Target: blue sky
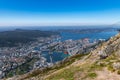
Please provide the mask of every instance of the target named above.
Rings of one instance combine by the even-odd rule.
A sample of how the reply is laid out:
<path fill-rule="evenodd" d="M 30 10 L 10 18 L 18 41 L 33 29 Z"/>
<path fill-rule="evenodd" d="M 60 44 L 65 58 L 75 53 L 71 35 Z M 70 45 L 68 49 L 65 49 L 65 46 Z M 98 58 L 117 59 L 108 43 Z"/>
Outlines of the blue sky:
<path fill-rule="evenodd" d="M 113 24 L 120 21 L 120 0 L 0 0 L 0 26 L 42 26 L 65 25 L 98 25 L 109 24 Z"/>

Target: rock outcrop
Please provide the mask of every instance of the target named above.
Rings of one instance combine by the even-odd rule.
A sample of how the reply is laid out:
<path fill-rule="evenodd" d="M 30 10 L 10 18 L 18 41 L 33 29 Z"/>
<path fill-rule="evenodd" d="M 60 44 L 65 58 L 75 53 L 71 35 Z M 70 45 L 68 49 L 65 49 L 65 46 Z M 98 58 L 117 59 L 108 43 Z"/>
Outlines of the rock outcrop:
<path fill-rule="evenodd" d="M 113 37 L 112 37 L 107 41 L 100 44 L 99 45 L 97 48 L 87 55 L 78 56 L 78 55 L 75 56 L 70 58 L 65 62 L 64 62 L 61 67 L 59 64 L 59 68 L 57 65 L 53 67 L 46 71 L 43 71 L 43 73 L 35 75 L 33 76 L 29 74 L 25 74 L 27 75 L 11 78 L 11 80 L 25 80 L 23 79 L 30 80 L 120 80 L 120 58 L 119 60 L 120 54 L 120 33 Z"/>

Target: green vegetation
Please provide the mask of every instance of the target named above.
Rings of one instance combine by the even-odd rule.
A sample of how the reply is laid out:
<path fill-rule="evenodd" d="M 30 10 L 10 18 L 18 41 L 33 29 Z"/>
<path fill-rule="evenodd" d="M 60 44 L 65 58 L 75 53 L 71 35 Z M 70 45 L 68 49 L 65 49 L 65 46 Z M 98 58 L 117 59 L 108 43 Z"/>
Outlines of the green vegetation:
<path fill-rule="evenodd" d="M 97 77 L 97 74 L 93 72 L 92 73 L 88 73 L 88 75 L 87 76 L 91 78 L 93 78 Z"/>
<path fill-rule="evenodd" d="M 111 55 L 104 60 L 104 61 L 108 63 L 107 65 L 106 65 L 108 70 L 112 72 L 113 72 L 117 71 L 113 68 L 113 63 L 117 61 L 117 55 L 116 57 L 115 53 Z"/>
<path fill-rule="evenodd" d="M 96 72 L 96 71 L 100 71 L 107 67 L 109 71 L 114 72 L 115 71 L 112 66 L 112 65 L 115 59 L 115 55 L 111 55 L 105 59 L 99 60 L 95 60 L 97 61 L 92 64 L 91 65 L 86 63 L 87 64 L 85 64 L 80 67 L 74 67 L 66 68 L 64 69 L 63 67 L 62 71 L 57 72 L 57 74 L 52 75 L 47 78 L 46 80 L 61 80 L 59 79 L 68 80 L 74 80 L 75 79 L 75 75 L 78 74 L 79 74 L 79 75 L 81 78 L 81 80 L 90 79 L 90 80 L 96 78 L 98 76 Z M 93 54 L 89 54 L 88 57 L 89 57 Z M 120 71 L 117 72 L 119 75 Z M 74 60 L 74 57 L 73 58 Z M 77 58 L 76 59 L 77 61 Z M 113 59 L 113 62 L 112 61 Z"/>
<path fill-rule="evenodd" d="M 10 77 L 14 76 L 13 72 L 11 70 L 7 75 L 7 77 Z"/>
<path fill-rule="evenodd" d="M 43 69 L 39 70 L 41 69 L 35 70 L 33 72 L 29 73 L 30 74 L 23 78 L 25 79 L 39 75 L 43 75 L 48 73 L 49 75 L 49 71 L 52 71 L 59 70 L 71 64 L 77 60 L 82 58 L 82 57 L 86 55 L 87 54 L 76 54 L 76 55 L 69 57 L 62 61 L 57 64 L 56 64 L 52 67 Z M 64 74 L 65 74 L 69 76 L 70 75 L 72 75 L 73 72 L 78 70 L 75 70 L 75 67 L 73 71 L 73 68 L 71 72 L 69 69 L 64 72 L 63 70 Z M 67 72 L 71 73 L 72 74 L 66 74 Z M 70 78 L 67 80 L 72 80 Z M 63 74 L 60 75 L 63 76 Z M 59 74 L 58 76 L 60 76 Z M 57 75 L 56 76 L 57 78 Z M 53 79 L 52 78 L 52 80 L 53 80 Z"/>
<path fill-rule="evenodd" d="M 105 67 L 106 66 L 104 62 L 101 62 L 97 61 L 91 65 L 88 71 L 91 72 L 92 71 L 99 70 L 99 71 L 103 69 L 103 67 Z"/>
<path fill-rule="evenodd" d="M 61 72 L 50 77 L 49 76 L 49 80 L 59 80 L 63 78 L 63 79 L 68 80 L 74 80 L 74 75 L 77 70 L 76 71 L 77 68 L 72 67 L 72 70 L 71 68 L 63 70 Z M 47 79 L 46 78 L 46 80 L 47 80 Z"/>
<path fill-rule="evenodd" d="M 105 59 L 106 62 L 110 62 L 110 60 L 116 60 L 116 56 L 117 57 L 115 54 L 115 53 L 111 55 Z"/>
<path fill-rule="evenodd" d="M 120 70 L 119 71 L 118 69 L 117 74 L 120 75 Z"/>
<path fill-rule="evenodd" d="M 100 45 L 98 45 L 98 49 L 97 49 L 91 53 L 86 56 L 85 55 L 87 54 L 79 54 L 69 57 L 62 61 L 56 64 L 52 67 L 48 68 L 35 70 L 32 72 L 31 72 L 22 78 L 21 80 L 28 79 L 34 77 L 35 77 L 36 80 L 39 79 L 43 78 L 43 80 L 89 80 L 98 79 L 100 78 L 99 75 L 104 76 L 104 80 L 105 79 L 108 79 L 108 77 L 112 78 L 112 77 L 117 74 L 112 75 L 106 76 L 105 77 L 103 73 L 110 73 L 110 71 L 113 72 L 117 72 L 120 76 L 119 64 L 117 64 L 117 68 L 115 64 L 114 66 L 114 63 L 119 62 L 120 62 L 119 55 L 117 55 L 118 51 L 116 51 L 118 47 L 116 47 L 118 43 L 116 41 L 114 46 L 113 43 L 115 42 L 111 41 L 106 42 L 108 43 L 103 43 Z M 100 59 L 100 55 L 97 53 L 102 49 L 107 54 L 108 54 L 104 59 Z M 108 45 L 112 43 L 112 46 Z M 51 51 L 53 47 L 50 47 Z M 113 51 L 112 49 L 113 46 Z M 82 58 L 84 59 L 81 59 Z"/>
<path fill-rule="evenodd" d="M 11 47 L 19 45 L 17 44 L 19 43 L 23 43 L 21 44 L 27 43 L 31 41 L 33 41 L 38 40 L 35 38 L 42 37 L 50 37 L 52 35 L 59 35 L 59 33 L 57 32 L 50 31 L 46 31 L 32 30 L 21 30 L 17 29 L 19 30 L 9 31 L 0 32 L 0 45 L 1 43 L 0 47 Z"/>
<path fill-rule="evenodd" d="M 15 69 L 10 71 L 10 72 L 7 73 L 6 77 L 11 77 L 15 75 L 16 74 L 17 75 L 21 75 L 26 73 L 30 71 L 29 70 L 33 67 L 34 62 L 38 60 L 37 58 L 34 58 L 28 61 L 28 62 L 23 64 L 19 66 Z"/>
<path fill-rule="evenodd" d="M 107 67 L 109 71 L 114 72 L 115 72 L 115 70 L 112 65 L 108 65 L 108 67 Z"/>

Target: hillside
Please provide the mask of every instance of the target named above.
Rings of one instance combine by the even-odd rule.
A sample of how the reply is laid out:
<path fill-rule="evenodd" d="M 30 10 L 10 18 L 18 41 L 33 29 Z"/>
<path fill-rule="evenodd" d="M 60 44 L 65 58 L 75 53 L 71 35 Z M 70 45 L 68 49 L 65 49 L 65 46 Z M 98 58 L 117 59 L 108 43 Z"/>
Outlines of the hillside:
<path fill-rule="evenodd" d="M 33 30 L 27 30 L 15 29 L 17 30 L 9 31 L 0 32 L 0 47 L 13 47 L 18 45 L 18 43 L 23 43 L 21 44 L 29 43 L 31 41 L 36 41 L 37 39 L 35 38 L 44 37 L 49 37 L 53 35 L 59 35 L 59 33 L 58 32 L 48 31 Z"/>
<path fill-rule="evenodd" d="M 87 54 L 78 54 L 74 56 L 70 57 L 59 63 L 55 65 L 51 68 L 48 68 L 39 70 L 35 70 L 27 74 L 19 76 L 16 76 L 12 78 L 6 79 L 9 80 L 120 80 L 120 47 L 120 33 L 115 36 L 116 37 L 111 37 L 110 40 L 107 41 L 99 45 L 95 50 L 90 52 L 87 56 Z"/>

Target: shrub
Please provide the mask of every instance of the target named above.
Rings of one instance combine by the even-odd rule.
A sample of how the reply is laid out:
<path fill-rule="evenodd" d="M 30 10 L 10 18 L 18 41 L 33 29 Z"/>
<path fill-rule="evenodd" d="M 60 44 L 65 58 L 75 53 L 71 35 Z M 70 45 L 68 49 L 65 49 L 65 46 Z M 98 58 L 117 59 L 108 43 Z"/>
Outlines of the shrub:
<path fill-rule="evenodd" d="M 118 70 L 117 73 L 118 74 L 120 75 L 120 70 Z"/>
<path fill-rule="evenodd" d="M 88 77 L 93 78 L 94 78 L 98 75 L 95 73 L 90 73 L 89 72 Z"/>
<path fill-rule="evenodd" d="M 109 64 L 108 69 L 109 71 L 114 72 L 115 72 L 115 69 L 110 65 Z"/>

